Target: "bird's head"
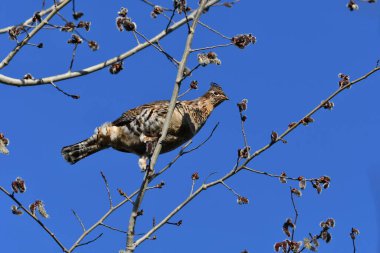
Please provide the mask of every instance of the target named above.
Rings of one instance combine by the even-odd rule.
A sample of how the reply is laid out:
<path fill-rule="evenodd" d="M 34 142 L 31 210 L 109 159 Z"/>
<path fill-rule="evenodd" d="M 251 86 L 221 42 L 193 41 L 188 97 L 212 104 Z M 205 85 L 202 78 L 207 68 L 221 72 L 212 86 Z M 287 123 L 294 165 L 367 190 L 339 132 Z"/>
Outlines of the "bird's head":
<path fill-rule="evenodd" d="M 220 104 L 224 101 L 229 99 L 226 95 L 222 89 L 219 85 L 215 83 L 211 83 L 211 84 L 210 88 L 205 95 L 206 99 L 208 99 L 214 107 L 218 106 Z"/>

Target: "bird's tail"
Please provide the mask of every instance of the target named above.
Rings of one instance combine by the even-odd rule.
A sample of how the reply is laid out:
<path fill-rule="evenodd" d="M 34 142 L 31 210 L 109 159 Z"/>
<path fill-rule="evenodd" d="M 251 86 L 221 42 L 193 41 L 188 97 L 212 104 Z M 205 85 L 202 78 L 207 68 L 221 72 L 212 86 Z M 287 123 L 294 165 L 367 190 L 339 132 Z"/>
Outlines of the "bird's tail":
<path fill-rule="evenodd" d="M 75 144 L 68 146 L 62 148 L 61 153 L 65 160 L 70 163 L 74 164 L 80 160 L 101 150 L 105 148 L 105 147 L 100 146 L 97 142 L 95 137 L 94 139 L 94 136 L 87 139 L 76 144 Z"/>

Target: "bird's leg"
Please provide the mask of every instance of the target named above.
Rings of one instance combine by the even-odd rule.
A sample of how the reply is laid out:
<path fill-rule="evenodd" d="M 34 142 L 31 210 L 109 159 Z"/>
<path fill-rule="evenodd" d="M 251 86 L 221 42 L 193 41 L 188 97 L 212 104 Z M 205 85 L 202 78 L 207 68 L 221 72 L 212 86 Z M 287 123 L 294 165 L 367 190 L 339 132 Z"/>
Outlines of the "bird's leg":
<path fill-rule="evenodd" d="M 139 165 L 142 171 L 145 171 L 150 168 L 149 164 L 147 163 L 148 159 L 150 161 L 151 156 L 152 156 L 157 144 L 158 138 L 156 137 L 150 137 L 145 135 L 141 135 L 140 138 L 141 141 L 145 143 L 145 149 L 146 147 L 145 154 L 146 155 L 141 156 L 139 160 Z"/>

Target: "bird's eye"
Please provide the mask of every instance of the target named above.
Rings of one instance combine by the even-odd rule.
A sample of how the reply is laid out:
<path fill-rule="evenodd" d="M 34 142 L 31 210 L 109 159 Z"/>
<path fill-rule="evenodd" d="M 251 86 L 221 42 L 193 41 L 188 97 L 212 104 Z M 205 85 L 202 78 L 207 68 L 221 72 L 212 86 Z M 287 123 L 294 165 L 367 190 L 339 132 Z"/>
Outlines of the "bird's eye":
<path fill-rule="evenodd" d="M 214 92 L 214 96 L 215 95 L 217 96 L 221 94 L 218 92 Z"/>

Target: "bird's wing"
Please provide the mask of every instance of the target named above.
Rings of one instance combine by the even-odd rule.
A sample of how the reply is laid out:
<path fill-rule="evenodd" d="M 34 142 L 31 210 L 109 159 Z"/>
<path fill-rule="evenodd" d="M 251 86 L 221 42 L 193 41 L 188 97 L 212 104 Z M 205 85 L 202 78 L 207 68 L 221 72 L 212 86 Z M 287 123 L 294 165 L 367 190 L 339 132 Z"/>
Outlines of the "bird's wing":
<path fill-rule="evenodd" d="M 156 137 L 160 134 L 162 127 L 162 123 L 166 116 L 168 105 L 168 101 L 157 101 L 150 104 L 146 104 L 135 108 L 123 113 L 121 117 L 111 123 L 115 126 L 124 126 L 137 133 L 141 132 L 148 136 Z"/>

